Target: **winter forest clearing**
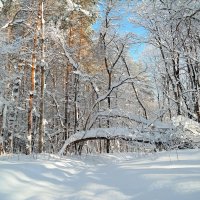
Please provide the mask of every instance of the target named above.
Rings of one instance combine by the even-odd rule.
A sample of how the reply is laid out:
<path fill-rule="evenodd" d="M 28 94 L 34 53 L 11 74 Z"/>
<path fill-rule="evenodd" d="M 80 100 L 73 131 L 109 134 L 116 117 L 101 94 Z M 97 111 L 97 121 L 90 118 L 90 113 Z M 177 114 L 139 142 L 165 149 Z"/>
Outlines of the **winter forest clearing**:
<path fill-rule="evenodd" d="M 79 157 L 64 157 L 60 158 L 52 155 L 43 154 L 39 155 L 25 156 L 20 155 L 16 156 L 2 156 L 0 159 L 0 196 L 2 200 L 23 200 L 27 199 L 32 200 L 85 200 L 110 200 L 114 199 L 119 200 L 167 200 L 171 199 L 176 200 L 198 200 L 200 192 L 200 150 L 182 150 L 178 151 L 157 153 L 147 155 L 143 154 L 126 153 L 116 154 L 86 155 Z"/>
<path fill-rule="evenodd" d="M 155 200 L 180 199 L 196 200 L 200 194 L 200 51 L 200 1 L 196 0 L 59 0 L 0 0 L 0 200 L 23 199 L 134 199 L 142 200 L 147 199 Z"/>

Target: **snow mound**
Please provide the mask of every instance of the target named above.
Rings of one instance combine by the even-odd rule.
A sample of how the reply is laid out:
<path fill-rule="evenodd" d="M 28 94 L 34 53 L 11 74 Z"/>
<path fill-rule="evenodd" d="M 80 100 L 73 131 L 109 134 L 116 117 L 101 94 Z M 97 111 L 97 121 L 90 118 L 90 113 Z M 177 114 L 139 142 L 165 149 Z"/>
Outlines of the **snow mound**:
<path fill-rule="evenodd" d="M 197 122 L 191 119 L 184 117 L 180 115 L 180 116 L 172 118 L 173 123 L 174 125 L 177 129 L 176 135 L 178 136 L 178 135 L 182 134 L 181 138 L 189 140 L 195 143 L 200 143 L 200 124 Z"/>
<path fill-rule="evenodd" d="M 200 124 L 197 122 L 193 120 L 180 115 L 176 117 L 173 117 L 172 119 L 174 126 L 179 127 L 177 126 L 182 126 L 183 128 L 183 130 L 189 131 L 196 135 L 200 135 Z"/>

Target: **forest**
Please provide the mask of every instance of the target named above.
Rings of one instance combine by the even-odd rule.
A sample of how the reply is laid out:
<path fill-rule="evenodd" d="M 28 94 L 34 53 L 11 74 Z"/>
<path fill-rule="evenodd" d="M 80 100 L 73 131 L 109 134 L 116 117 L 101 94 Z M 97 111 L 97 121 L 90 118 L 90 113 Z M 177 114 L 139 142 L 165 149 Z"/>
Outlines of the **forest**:
<path fill-rule="evenodd" d="M 196 0 L 171 1 L 155 0 L 133 1 L 129 0 L 57 0 L 0 0 L 0 7 L 0 134 L 0 154 L 19 154 L 46 153 L 64 155 L 70 154 L 128 152 L 151 152 L 174 149 L 192 149 L 200 147 L 200 59 L 200 2 Z M 144 33 L 133 32 L 138 28 L 143 29 Z M 134 54 L 139 55 L 138 59 L 134 59 Z M 138 47 L 144 46 L 141 51 Z"/>

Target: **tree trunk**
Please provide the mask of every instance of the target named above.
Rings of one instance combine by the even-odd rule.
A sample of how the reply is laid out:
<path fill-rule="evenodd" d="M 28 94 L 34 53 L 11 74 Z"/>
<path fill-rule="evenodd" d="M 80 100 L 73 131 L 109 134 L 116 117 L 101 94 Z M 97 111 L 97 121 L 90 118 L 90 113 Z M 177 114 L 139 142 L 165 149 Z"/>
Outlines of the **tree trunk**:
<path fill-rule="evenodd" d="M 40 0 L 39 3 L 39 7 L 38 16 L 40 20 L 40 27 L 41 45 L 41 63 L 40 61 L 41 67 L 41 86 L 40 103 L 40 114 L 39 131 L 39 140 L 38 149 L 39 153 L 42 153 L 44 149 L 44 125 L 45 127 L 44 120 L 44 98 L 45 80 L 45 64 L 46 66 L 45 59 L 45 49 L 44 42 L 45 38 L 44 31 L 44 22 L 45 24 L 44 17 L 44 13 L 43 0 Z"/>

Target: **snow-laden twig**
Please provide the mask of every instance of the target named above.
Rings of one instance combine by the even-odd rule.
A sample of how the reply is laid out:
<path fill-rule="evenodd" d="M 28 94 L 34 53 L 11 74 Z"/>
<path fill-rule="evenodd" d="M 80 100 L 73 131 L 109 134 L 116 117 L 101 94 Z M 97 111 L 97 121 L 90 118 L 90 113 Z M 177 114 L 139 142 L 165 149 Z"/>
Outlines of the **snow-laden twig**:
<path fill-rule="evenodd" d="M 99 97 L 99 89 L 95 82 L 93 81 L 93 77 L 92 77 L 89 75 L 82 72 L 78 70 L 73 72 L 75 73 L 73 74 L 76 74 L 80 76 L 84 81 L 88 81 L 91 85 L 93 89 L 97 96 L 98 99 Z"/>
<path fill-rule="evenodd" d="M 84 130 L 88 129 L 87 128 L 88 122 L 92 113 L 92 112 L 98 103 L 102 102 L 103 101 L 108 98 L 108 97 L 113 91 L 115 89 L 122 85 L 128 81 L 132 80 L 130 81 L 132 81 L 136 79 L 139 74 L 134 77 L 129 77 L 125 78 L 122 80 L 112 85 L 112 87 L 103 95 L 98 98 L 93 105 L 89 113 L 87 118 L 86 119 Z"/>
<path fill-rule="evenodd" d="M 57 35 L 58 38 L 64 51 L 66 58 L 70 61 L 68 62 L 72 65 L 74 69 L 78 69 L 79 65 L 78 64 L 73 58 L 71 54 L 70 54 L 67 46 L 66 43 L 65 43 L 63 38 L 59 35 Z"/>
<path fill-rule="evenodd" d="M 91 15 L 92 17 L 92 13 L 90 11 L 83 9 L 81 5 L 75 3 L 71 0 L 66 0 L 67 4 L 67 8 L 66 8 L 68 12 L 74 11 L 78 11 L 84 14 L 85 15 L 90 17 Z"/>
<path fill-rule="evenodd" d="M 50 92 L 46 91 L 47 94 L 51 96 L 55 104 L 57 112 L 57 114 L 59 118 L 60 123 L 62 128 L 64 129 L 67 127 L 65 127 L 63 122 L 62 119 L 61 114 L 60 116 L 59 106 L 57 101 L 55 95 Z"/>
<path fill-rule="evenodd" d="M 135 121 L 136 122 L 141 123 L 147 125 L 147 127 L 153 125 L 155 129 L 161 129 L 165 130 L 167 129 L 171 129 L 175 128 L 172 123 L 164 123 L 160 121 L 156 120 L 158 119 L 152 120 L 148 120 L 145 118 L 141 116 L 135 115 L 137 114 L 127 113 L 126 111 L 126 113 L 119 109 L 113 109 L 109 111 L 99 112 L 93 117 L 93 121 L 87 126 L 90 128 L 92 127 L 92 125 L 94 122 L 98 117 L 119 117 L 124 118 Z"/>

